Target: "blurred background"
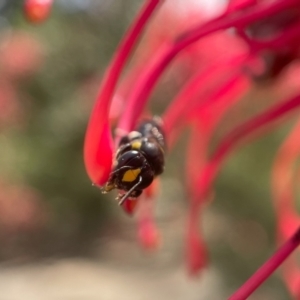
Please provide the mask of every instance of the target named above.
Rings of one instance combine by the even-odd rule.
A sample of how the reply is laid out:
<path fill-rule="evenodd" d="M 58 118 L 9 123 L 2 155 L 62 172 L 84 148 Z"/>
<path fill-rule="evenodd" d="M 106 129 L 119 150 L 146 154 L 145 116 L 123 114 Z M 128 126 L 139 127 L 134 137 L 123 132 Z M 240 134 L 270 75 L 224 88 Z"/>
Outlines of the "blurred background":
<path fill-rule="evenodd" d="M 137 0 L 57 0 L 47 22 L 37 25 L 31 24 L 23 14 L 23 1 L 0 0 L 0 242 L 0 300 L 92 300 L 197 299 L 225 299 L 249 277 L 275 249 L 275 223 L 270 191 L 270 172 L 275 153 L 293 121 L 236 152 L 226 164 L 217 180 L 214 200 L 205 211 L 201 224 L 209 250 L 209 265 L 197 278 L 189 278 L 185 268 L 185 245 L 188 201 L 185 189 L 184 163 L 186 139 L 182 138 L 168 158 L 166 171 L 162 178 L 155 214 L 163 243 L 157 252 L 145 252 L 137 243 L 136 219 L 128 216 L 112 200 L 115 195 L 102 195 L 99 189 L 92 186 L 83 166 L 82 152 L 85 129 L 105 69 L 117 45 L 142 3 Z M 170 34 L 178 34 L 174 25 L 182 24 L 182 30 L 192 25 L 177 21 L 186 18 L 184 0 L 175 5 L 173 0 L 173 15 L 169 16 L 172 26 L 158 22 L 149 28 L 149 36 L 137 50 L 136 75 L 141 60 L 152 55 L 160 41 Z M 151 108 L 154 113 L 161 114 L 191 72 L 189 61 L 182 61 L 180 75 L 173 66 L 162 79 L 152 99 Z M 272 98 L 272 81 L 259 85 L 224 118 L 220 127 L 223 131 L 244 119 L 248 111 L 254 112 L 264 101 Z M 274 274 L 250 299 L 290 299 L 278 274 Z M 197 1 L 193 1 L 201 13 L 201 17 L 192 19 L 190 23 L 204 20 L 221 9 L 224 1 L 215 1 L 203 8 Z M 135 79 L 125 75 L 122 93 L 126 95 Z M 203 60 L 215 55 L 211 50 L 207 57 L 204 51 L 198 55 L 199 69 Z"/>

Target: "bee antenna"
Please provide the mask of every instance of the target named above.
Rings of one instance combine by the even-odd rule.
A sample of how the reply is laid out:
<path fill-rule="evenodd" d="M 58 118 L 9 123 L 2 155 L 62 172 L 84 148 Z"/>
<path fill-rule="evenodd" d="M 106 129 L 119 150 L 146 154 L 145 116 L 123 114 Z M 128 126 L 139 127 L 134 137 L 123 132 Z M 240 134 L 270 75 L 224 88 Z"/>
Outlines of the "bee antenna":
<path fill-rule="evenodd" d="M 139 182 L 132 187 L 129 191 L 126 191 L 128 192 L 124 194 L 119 201 L 119 206 L 121 206 L 130 195 L 132 191 L 134 191 L 139 185 L 142 181 L 142 177 L 140 175 L 139 178 Z"/>
<path fill-rule="evenodd" d="M 119 171 L 126 169 L 124 170 L 132 168 L 129 166 L 124 166 L 122 167 L 121 167 L 111 172 L 110 175 L 114 175 L 116 173 L 121 172 Z"/>

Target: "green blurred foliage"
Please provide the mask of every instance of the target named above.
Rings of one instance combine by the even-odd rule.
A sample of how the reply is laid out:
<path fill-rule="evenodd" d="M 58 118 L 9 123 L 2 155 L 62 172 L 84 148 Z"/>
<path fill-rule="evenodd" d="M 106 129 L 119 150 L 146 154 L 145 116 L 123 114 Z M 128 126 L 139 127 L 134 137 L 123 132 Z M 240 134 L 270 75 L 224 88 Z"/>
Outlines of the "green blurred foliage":
<path fill-rule="evenodd" d="M 78 252 L 87 251 L 89 239 L 94 239 L 110 213 L 108 202 L 101 194 L 99 189 L 92 186 L 85 172 L 82 153 L 85 129 L 102 75 L 129 21 L 126 17 L 127 13 L 132 17 L 135 3 L 126 4 L 116 1 L 110 5 L 106 5 L 103 12 L 100 7 L 95 11 L 81 10 L 69 12 L 56 5 L 50 19 L 39 25 L 28 24 L 23 15 L 20 2 L 16 2 L 6 13 L 10 26 L 2 31 L 11 30 L 15 32 L 24 31 L 31 34 L 42 44 L 45 54 L 43 66 L 35 74 L 17 83 L 16 89 L 20 92 L 19 103 L 26 114 L 26 122 L 20 126 L 7 126 L 2 130 L 1 137 L 3 146 L 0 150 L 1 164 L 1 176 L 13 184 L 25 184 L 33 187 L 40 192 L 45 203 L 48 216 L 46 226 L 37 233 L 27 233 L 34 243 L 35 254 L 61 254 L 66 251 Z M 23 246 L 17 243 L 14 247 L 18 248 Z M 22 103 L 23 98 L 28 100 Z"/>

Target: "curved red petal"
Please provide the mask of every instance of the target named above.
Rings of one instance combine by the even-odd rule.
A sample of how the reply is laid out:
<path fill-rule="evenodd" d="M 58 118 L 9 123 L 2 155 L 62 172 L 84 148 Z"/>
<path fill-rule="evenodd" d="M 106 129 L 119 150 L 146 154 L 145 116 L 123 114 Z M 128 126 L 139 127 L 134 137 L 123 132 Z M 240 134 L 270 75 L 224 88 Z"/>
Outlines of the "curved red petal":
<path fill-rule="evenodd" d="M 155 198 L 158 192 L 160 183 L 159 178 L 155 178 L 154 180 L 149 187 L 148 187 L 144 190 L 144 194 L 145 198 L 151 200 Z"/>
<path fill-rule="evenodd" d="M 137 212 L 138 239 L 141 246 L 146 250 L 156 250 L 161 244 L 161 237 L 158 229 L 155 223 L 154 214 L 154 210 L 155 198 L 147 198 L 147 195 L 142 195 L 139 208 Z"/>
<path fill-rule="evenodd" d="M 140 76 L 136 85 L 129 96 L 125 112 L 121 117 L 118 127 L 126 132 L 130 131 L 134 127 L 134 123 L 140 115 L 156 83 L 164 71 L 178 54 L 189 46 L 202 38 L 218 31 L 234 27 L 245 26 L 262 18 L 266 18 L 273 15 L 286 8 L 296 6 L 298 5 L 295 0 L 289 0 L 277 2 L 269 6 L 263 5 L 256 7 L 254 11 L 248 10 L 231 14 L 225 14 L 220 17 L 187 31 L 176 38 L 173 43 L 168 43 L 162 46 Z"/>
<path fill-rule="evenodd" d="M 220 143 L 217 149 L 212 156 L 210 160 L 205 167 L 203 171 L 199 176 L 199 188 L 201 191 L 202 197 L 205 197 L 209 191 L 212 183 L 216 176 L 221 166 L 224 161 L 235 147 L 240 143 L 240 141 L 250 136 L 281 118 L 294 110 L 299 108 L 300 104 L 300 97 L 299 95 L 295 97 L 277 105 L 264 112 L 248 121 L 238 126 L 227 135 Z"/>
<path fill-rule="evenodd" d="M 159 232 L 152 218 L 143 218 L 140 223 L 138 229 L 138 239 L 143 248 L 147 250 L 156 250 L 161 244 L 161 237 Z"/>
<path fill-rule="evenodd" d="M 133 215 L 136 210 L 137 206 L 139 202 L 139 197 L 138 199 L 132 200 L 129 199 L 125 200 L 121 206 L 124 211 L 129 215 Z"/>
<path fill-rule="evenodd" d="M 108 123 L 108 121 L 100 118 L 99 121 L 91 122 L 86 135 L 86 139 L 84 147 L 84 160 L 87 172 L 89 176 L 93 183 L 100 186 L 104 185 L 107 181 L 111 170 L 113 154 L 113 144 Z"/>
<path fill-rule="evenodd" d="M 198 212 L 194 210 L 192 206 L 191 206 L 189 222 L 188 226 L 187 243 L 187 256 L 188 270 L 191 276 L 197 275 L 205 266 L 207 262 L 207 252 L 206 247 L 198 229 Z"/>
<path fill-rule="evenodd" d="M 268 279 L 277 268 L 285 261 L 300 244 L 300 226 L 289 239 L 269 258 L 250 278 L 231 296 L 230 295 L 229 300 L 243 300 L 248 298 L 264 281 Z"/>
<path fill-rule="evenodd" d="M 293 191 L 294 177 L 296 176 L 294 167 L 297 163 L 300 153 L 300 143 L 299 139 L 300 127 L 300 122 L 298 122 L 284 142 L 279 151 L 275 159 L 272 176 L 272 187 L 274 204 L 277 215 L 277 227 L 279 239 L 280 242 L 291 236 L 291 235 L 299 225 L 300 221 L 300 217 L 297 213 L 295 205 L 295 198 Z M 300 271 L 295 257 L 292 257 L 283 267 L 283 277 L 289 291 L 294 297 L 299 298 L 300 294 L 299 286 L 300 278 Z"/>

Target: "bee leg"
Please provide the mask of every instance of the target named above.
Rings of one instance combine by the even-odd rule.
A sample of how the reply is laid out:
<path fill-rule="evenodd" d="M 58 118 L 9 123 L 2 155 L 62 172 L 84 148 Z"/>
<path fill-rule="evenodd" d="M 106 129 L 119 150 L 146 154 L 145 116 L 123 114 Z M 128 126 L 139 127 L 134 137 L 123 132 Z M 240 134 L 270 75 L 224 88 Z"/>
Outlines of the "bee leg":
<path fill-rule="evenodd" d="M 102 189 L 102 194 L 105 194 L 116 188 L 116 187 L 114 183 L 109 182 L 109 183 L 106 184 Z"/>
<path fill-rule="evenodd" d="M 117 197 L 117 200 L 120 202 L 117 204 L 122 205 L 127 198 L 131 195 L 131 193 L 135 191 L 138 186 L 139 186 L 142 181 L 142 177 L 140 175 L 139 179 L 138 183 L 137 183 L 128 191 L 119 199 L 119 197 Z"/>

